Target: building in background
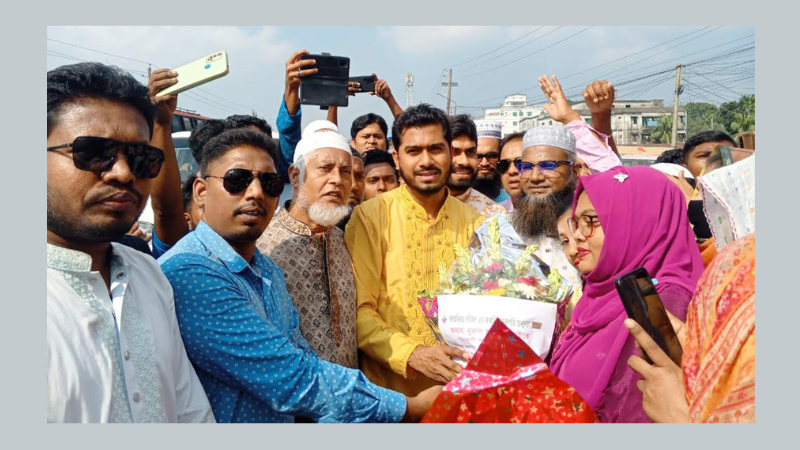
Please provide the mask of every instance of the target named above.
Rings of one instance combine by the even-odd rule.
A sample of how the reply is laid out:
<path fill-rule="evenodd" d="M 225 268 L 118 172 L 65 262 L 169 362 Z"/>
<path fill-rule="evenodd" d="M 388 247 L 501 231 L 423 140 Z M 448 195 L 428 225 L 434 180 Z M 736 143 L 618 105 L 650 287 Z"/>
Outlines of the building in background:
<path fill-rule="evenodd" d="M 502 135 L 504 136 L 523 130 L 520 124 L 525 119 L 531 119 L 541 115 L 544 111 L 541 106 L 532 105 L 528 105 L 526 95 L 518 94 L 507 96 L 502 105 L 498 108 L 485 110 L 482 120 L 493 120 L 502 122 Z"/>
<path fill-rule="evenodd" d="M 652 135 L 654 131 L 664 117 L 673 115 L 673 108 L 665 106 L 663 100 L 618 100 L 613 104 L 611 125 L 613 138 L 618 146 L 652 145 L 656 142 Z M 519 130 L 526 130 L 536 126 L 557 124 L 543 109 L 539 115 L 532 117 L 526 117 L 520 121 Z M 687 121 L 685 108 L 679 107 L 678 115 L 679 119 L 678 130 L 678 146 L 686 141 L 686 131 Z M 580 114 L 587 122 L 591 123 L 591 114 L 584 102 L 573 105 L 574 110 Z"/>

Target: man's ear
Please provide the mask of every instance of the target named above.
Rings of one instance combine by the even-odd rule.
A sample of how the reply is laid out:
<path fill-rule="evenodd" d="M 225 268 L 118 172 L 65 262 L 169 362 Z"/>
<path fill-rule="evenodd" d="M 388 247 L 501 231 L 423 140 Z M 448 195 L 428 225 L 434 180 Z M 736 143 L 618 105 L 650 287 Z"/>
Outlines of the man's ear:
<path fill-rule="evenodd" d="M 399 170 L 400 165 L 399 162 L 399 155 L 397 150 L 395 148 L 391 153 L 396 168 Z"/>
<path fill-rule="evenodd" d="M 300 181 L 300 171 L 293 165 L 291 165 L 288 170 L 288 173 L 291 186 L 295 189 L 299 189 Z"/>
<path fill-rule="evenodd" d="M 202 209 L 205 205 L 207 194 L 208 189 L 207 180 L 200 176 L 195 179 L 193 186 L 193 200 L 198 207 Z"/>

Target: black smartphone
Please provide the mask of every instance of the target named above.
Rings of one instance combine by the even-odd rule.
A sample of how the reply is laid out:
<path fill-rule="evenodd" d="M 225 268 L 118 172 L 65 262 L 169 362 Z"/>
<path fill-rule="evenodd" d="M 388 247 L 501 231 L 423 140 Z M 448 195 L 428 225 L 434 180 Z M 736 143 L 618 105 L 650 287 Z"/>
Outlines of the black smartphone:
<path fill-rule="evenodd" d="M 371 92 L 375 91 L 375 79 L 370 75 L 368 76 L 364 76 L 350 77 L 348 81 L 359 83 L 360 85 L 356 92 Z"/>
<path fill-rule="evenodd" d="M 643 268 L 638 268 L 617 278 L 615 282 L 616 287 L 629 318 L 635 320 L 670 358 L 680 367 L 682 356 L 682 349 L 676 334 L 670 322 L 669 318 L 647 270 Z M 645 359 L 652 364 L 652 362 L 645 352 L 642 352 Z"/>
<path fill-rule="evenodd" d="M 348 84 L 350 65 L 350 59 L 346 57 L 334 56 L 325 53 L 321 54 L 305 54 L 300 57 L 304 60 L 310 59 L 315 60 L 315 64 L 304 69 L 318 68 L 318 73 L 302 77 L 300 90 L 301 104 L 316 105 L 326 108 L 329 106 L 348 107 Z"/>

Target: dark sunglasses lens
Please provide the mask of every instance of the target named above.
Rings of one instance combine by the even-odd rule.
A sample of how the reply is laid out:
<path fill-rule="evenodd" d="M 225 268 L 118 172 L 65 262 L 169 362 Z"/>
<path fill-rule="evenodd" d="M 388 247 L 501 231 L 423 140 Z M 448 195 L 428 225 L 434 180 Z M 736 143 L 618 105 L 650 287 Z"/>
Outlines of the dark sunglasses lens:
<path fill-rule="evenodd" d="M 114 141 L 102 138 L 88 137 L 78 137 L 73 144 L 73 159 L 76 167 L 82 170 L 97 172 L 104 172 L 110 170 L 115 163 L 119 148 L 118 144 Z"/>
<path fill-rule="evenodd" d="M 227 171 L 223 178 L 223 186 L 228 193 L 235 194 L 244 191 L 249 186 L 255 176 L 250 171 L 243 169 L 232 169 Z"/>
<path fill-rule="evenodd" d="M 129 166 L 133 174 L 138 178 L 155 178 L 160 171 L 164 159 L 163 152 L 157 148 L 142 144 L 129 145 L 127 156 Z"/>
<path fill-rule="evenodd" d="M 498 172 L 502 174 L 506 173 L 510 167 L 511 161 L 507 160 L 502 160 L 498 162 L 497 168 Z"/>
<path fill-rule="evenodd" d="M 283 191 L 284 187 L 284 183 L 280 176 L 276 173 L 267 172 L 259 175 L 263 190 L 265 194 L 269 197 L 280 197 Z"/>

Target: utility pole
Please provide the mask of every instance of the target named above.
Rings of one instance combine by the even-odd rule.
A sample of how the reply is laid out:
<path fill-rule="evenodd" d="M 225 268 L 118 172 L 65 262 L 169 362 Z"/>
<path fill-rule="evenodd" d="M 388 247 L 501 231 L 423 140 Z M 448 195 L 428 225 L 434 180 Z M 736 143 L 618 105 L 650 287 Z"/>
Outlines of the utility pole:
<path fill-rule="evenodd" d="M 407 73 L 405 77 L 406 84 L 407 88 L 407 93 L 406 104 L 407 108 L 412 106 L 413 102 L 413 87 L 414 79 L 412 73 Z"/>
<path fill-rule="evenodd" d="M 458 87 L 458 83 L 452 83 L 452 67 L 448 71 L 448 83 L 442 83 L 442 86 L 447 86 L 448 90 L 447 91 L 447 105 L 446 112 L 449 117 L 450 113 L 451 93 L 451 87 Z"/>
<path fill-rule="evenodd" d="M 679 64 L 676 69 L 676 82 L 674 100 L 673 120 L 672 129 L 672 134 L 671 145 L 675 148 L 677 145 L 677 134 L 679 118 L 678 115 L 679 101 L 679 97 L 682 90 L 681 81 L 681 70 L 682 66 Z"/>

